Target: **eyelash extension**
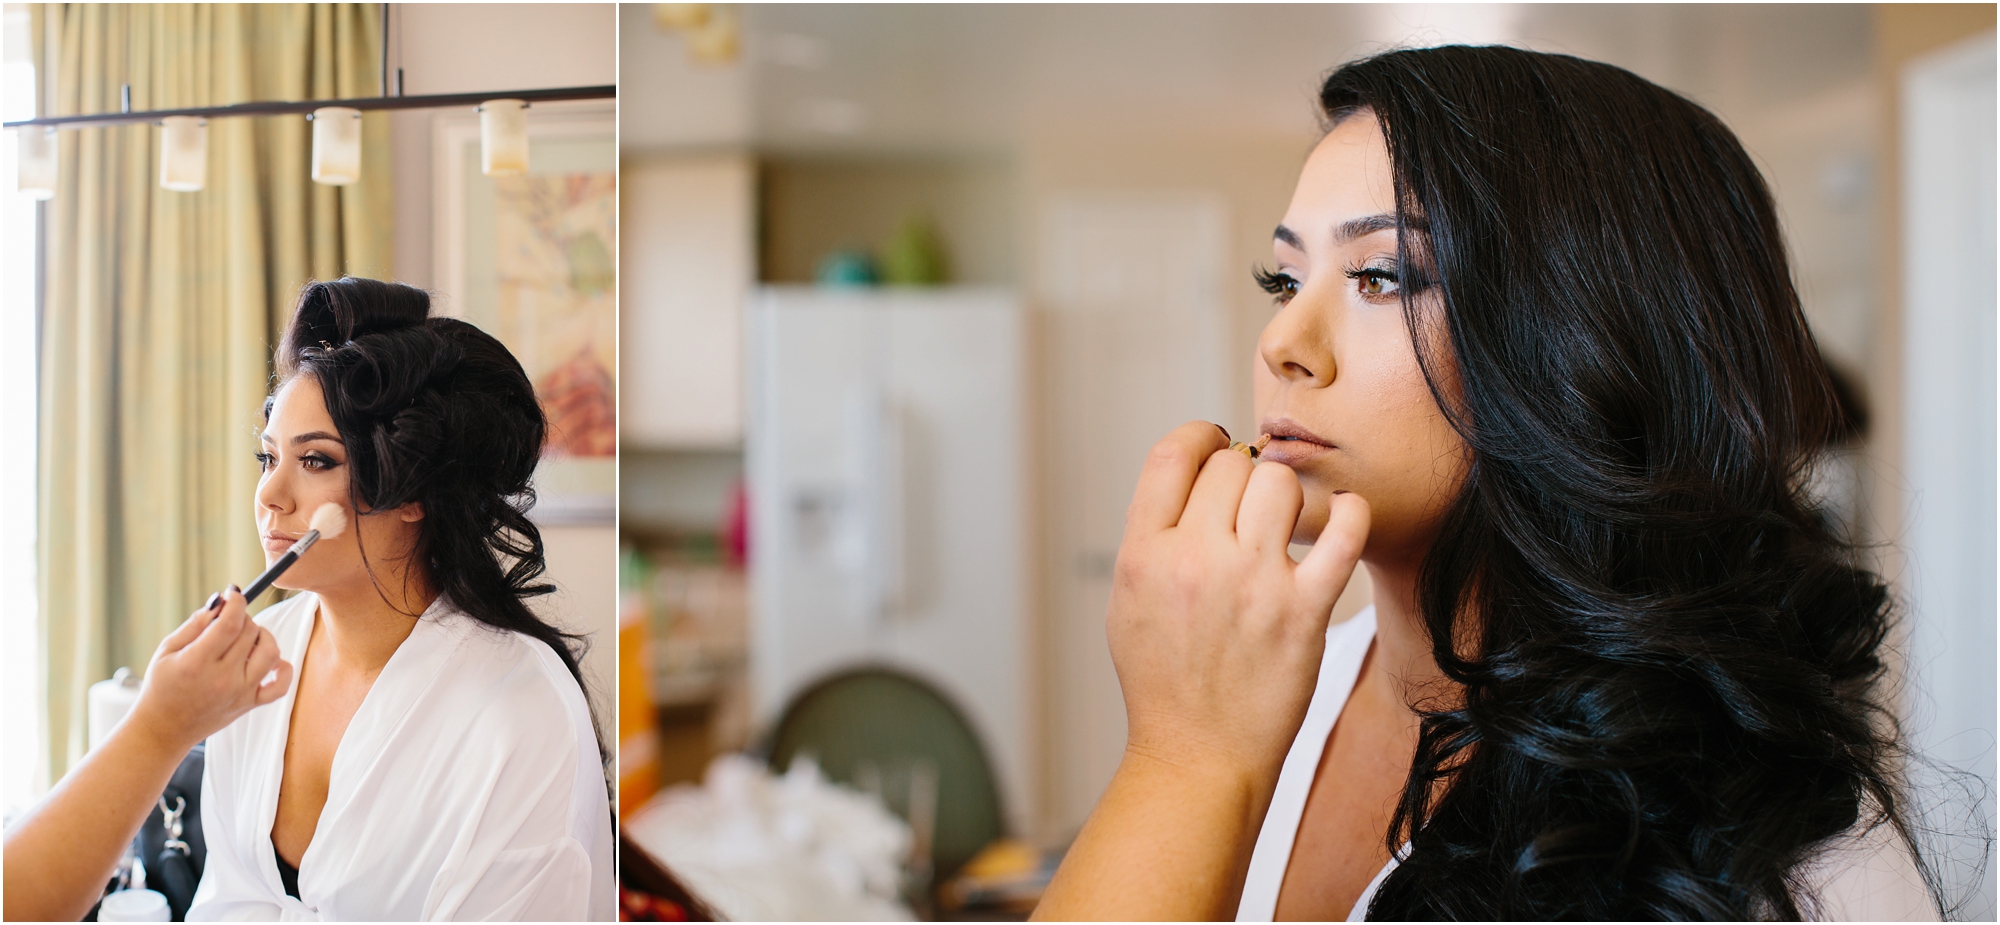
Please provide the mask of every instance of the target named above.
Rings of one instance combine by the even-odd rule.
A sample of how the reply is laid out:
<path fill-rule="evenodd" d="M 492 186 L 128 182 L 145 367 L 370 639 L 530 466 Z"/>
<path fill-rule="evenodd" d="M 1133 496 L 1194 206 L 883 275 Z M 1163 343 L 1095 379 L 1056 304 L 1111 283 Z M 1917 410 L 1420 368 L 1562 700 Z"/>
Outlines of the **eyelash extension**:
<path fill-rule="evenodd" d="M 259 463 L 260 469 L 267 469 L 273 464 L 275 457 L 271 454 L 259 451 L 253 454 L 254 459 Z"/>
<path fill-rule="evenodd" d="M 1343 271 L 1343 275 L 1350 280 L 1357 280 L 1365 278 L 1379 279 L 1387 282 L 1400 284 L 1399 274 L 1395 271 L 1377 267 L 1364 267 L 1362 268 L 1348 268 Z"/>
<path fill-rule="evenodd" d="M 1253 268 L 1253 278 L 1259 287 L 1276 297 L 1280 303 L 1287 301 L 1296 293 L 1299 281 L 1288 275 L 1275 273 L 1261 266 Z"/>

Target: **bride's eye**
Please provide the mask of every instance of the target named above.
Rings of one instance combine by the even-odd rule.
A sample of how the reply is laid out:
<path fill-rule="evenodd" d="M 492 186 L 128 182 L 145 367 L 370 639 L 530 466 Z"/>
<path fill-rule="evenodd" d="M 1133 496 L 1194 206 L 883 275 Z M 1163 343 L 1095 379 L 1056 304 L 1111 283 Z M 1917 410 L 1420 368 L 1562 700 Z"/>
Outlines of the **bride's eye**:
<path fill-rule="evenodd" d="M 1287 273 L 1275 273 L 1260 267 L 1253 271 L 1253 277 L 1261 289 L 1276 296 L 1276 301 L 1280 304 L 1286 303 L 1296 296 L 1301 285 L 1299 280 Z"/>
<path fill-rule="evenodd" d="M 1397 297 L 1401 291 L 1398 274 L 1394 271 L 1381 268 L 1370 267 L 1346 270 L 1345 275 L 1350 279 L 1354 280 L 1359 294 L 1368 299 L 1385 299 Z"/>

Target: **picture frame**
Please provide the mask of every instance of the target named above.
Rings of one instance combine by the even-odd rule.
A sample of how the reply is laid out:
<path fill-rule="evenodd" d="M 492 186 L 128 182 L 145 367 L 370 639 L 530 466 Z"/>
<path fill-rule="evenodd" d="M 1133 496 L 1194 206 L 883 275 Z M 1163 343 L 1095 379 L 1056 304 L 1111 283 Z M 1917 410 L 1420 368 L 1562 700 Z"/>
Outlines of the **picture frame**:
<path fill-rule="evenodd" d="M 613 105 L 531 107 L 528 112 L 529 175 L 514 182 L 487 177 L 480 171 L 480 126 L 477 114 L 440 115 L 433 124 L 434 257 L 437 313 L 469 321 L 501 340 L 522 363 L 551 417 L 551 447 L 537 468 L 534 482 L 538 501 L 528 514 L 538 525 L 615 524 L 617 507 L 616 406 L 616 279 L 617 127 Z M 592 382 L 585 399 L 594 408 L 608 398 L 608 408 L 588 417 L 594 434 L 581 453 L 564 451 L 563 414 L 551 408 L 551 373 L 566 381 L 546 341 L 563 340 L 571 348 L 578 339 L 596 342 L 583 379 Z M 591 243 L 522 240 L 578 218 L 586 223 L 607 221 L 611 240 Z M 565 259 L 590 265 L 585 270 L 569 267 L 570 281 L 591 278 L 577 291 L 522 293 L 519 273 L 561 276 Z M 499 258 L 502 245 L 512 245 L 505 268 Z M 518 214 L 526 208 L 537 212 L 532 221 Z M 549 317 L 553 303 L 562 317 Z M 549 286 L 565 289 L 559 279 Z"/>

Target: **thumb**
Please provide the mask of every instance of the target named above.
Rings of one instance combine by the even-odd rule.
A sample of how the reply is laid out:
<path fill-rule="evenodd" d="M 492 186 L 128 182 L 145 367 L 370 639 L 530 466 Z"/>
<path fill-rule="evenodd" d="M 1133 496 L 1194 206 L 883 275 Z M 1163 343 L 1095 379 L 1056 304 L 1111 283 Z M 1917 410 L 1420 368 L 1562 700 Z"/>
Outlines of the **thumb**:
<path fill-rule="evenodd" d="M 1309 553 L 1295 570 L 1295 583 L 1318 613 L 1328 614 L 1351 578 L 1366 543 L 1372 515 L 1369 503 L 1357 494 L 1343 491 L 1335 493 L 1330 499 L 1328 520 Z"/>
<path fill-rule="evenodd" d="M 274 669 L 275 675 L 256 690 L 254 701 L 256 706 L 266 705 L 280 698 L 289 690 L 293 673 L 293 666 L 287 661 L 279 660 Z"/>

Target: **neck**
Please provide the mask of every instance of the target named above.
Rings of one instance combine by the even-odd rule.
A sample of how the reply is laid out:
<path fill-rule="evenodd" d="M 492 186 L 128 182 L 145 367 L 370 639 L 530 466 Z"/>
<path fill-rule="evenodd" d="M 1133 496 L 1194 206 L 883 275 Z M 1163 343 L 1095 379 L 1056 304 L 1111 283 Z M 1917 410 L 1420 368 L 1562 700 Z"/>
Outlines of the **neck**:
<path fill-rule="evenodd" d="M 379 672 L 414 629 L 418 619 L 411 614 L 421 614 L 435 598 L 435 594 L 412 587 L 399 596 L 393 592 L 406 586 L 400 579 L 383 583 L 391 597 L 402 597 L 393 602 L 370 580 L 356 586 L 319 590 L 319 617 L 314 634 L 314 643 L 325 643 L 325 653 L 341 668 L 360 672 L 371 676 Z"/>
<path fill-rule="evenodd" d="M 1438 691 L 1445 680 L 1433 657 L 1431 639 L 1416 602 L 1417 577 L 1421 562 L 1366 562 L 1372 585 L 1377 626 L 1374 652 L 1369 664 L 1367 682 L 1386 686 L 1383 691 L 1404 704 L 1428 691 Z"/>

